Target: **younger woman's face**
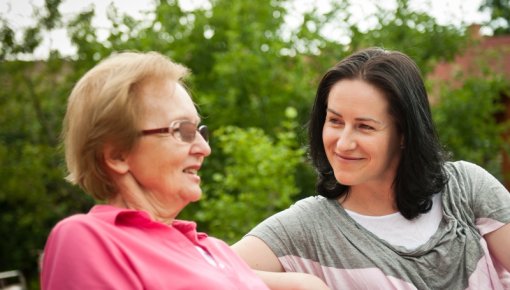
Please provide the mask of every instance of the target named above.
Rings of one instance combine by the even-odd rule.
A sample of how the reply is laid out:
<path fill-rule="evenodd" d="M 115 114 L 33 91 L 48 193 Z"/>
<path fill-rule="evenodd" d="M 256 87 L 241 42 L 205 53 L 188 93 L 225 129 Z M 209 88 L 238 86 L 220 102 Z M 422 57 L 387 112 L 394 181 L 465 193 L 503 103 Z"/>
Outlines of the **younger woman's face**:
<path fill-rule="evenodd" d="M 370 84 L 362 80 L 345 79 L 338 82 L 332 87 L 328 97 L 326 119 L 324 124 L 322 137 L 327 157 L 334 171 L 334 175 L 339 183 L 348 186 L 364 185 L 387 186 L 393 182 L 401 156 L 401 148 L 402 138 L 392 117 L 389 113 L 389 104 L 382 92 Z"/>

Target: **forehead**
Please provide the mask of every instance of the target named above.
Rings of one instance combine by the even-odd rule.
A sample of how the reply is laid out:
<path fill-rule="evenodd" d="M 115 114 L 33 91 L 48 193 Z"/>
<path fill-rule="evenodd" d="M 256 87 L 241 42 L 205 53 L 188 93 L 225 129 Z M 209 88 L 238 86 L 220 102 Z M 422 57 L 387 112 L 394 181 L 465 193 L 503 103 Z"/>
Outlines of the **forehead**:
<path fill-rule="evenodd" d="M 146 82 L 141 86 L 140 95 L 141 99 L 140 104 L 142 116 L 146 119 L 151 119 L 160 123 L 163 118 L 167 122 L 179 119 L 185 119 L 195 121 L 198 119 L 198 113 L 192 100 L 189 94 L 181 84 L 171 79 L 162 79 L 158 80 L 151 80 Z"/>
<path fill-rule="evenodd" d="M 380 117 L 388 115 L 389 118 L 389 104 L 387 98 L 381 90 L 365 81 L 357 79 L 345 79 L 339 81 L 333 85 L 328 95 L 327 103 L 327 107 L 341 114 L 370 115 L 377 115 Z"/>

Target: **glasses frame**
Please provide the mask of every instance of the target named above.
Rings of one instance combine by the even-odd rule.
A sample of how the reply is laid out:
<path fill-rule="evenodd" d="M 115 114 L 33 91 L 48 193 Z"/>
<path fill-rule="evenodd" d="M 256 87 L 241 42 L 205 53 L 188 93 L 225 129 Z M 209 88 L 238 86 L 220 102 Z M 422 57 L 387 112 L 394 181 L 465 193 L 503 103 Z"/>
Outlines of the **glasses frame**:
<path fill-rule="evenodd" d="M 209 140 L 209 133 L 207 125 L 202 125 L 198 126 L 196 123 L 186 120 L 178 120 L 173 122 L 167 127 L 152 129 L 142 130 L 141 133 L 144 136 L 158 134 L 166 134 L 170 133 L 173 137 L 182 142 L 187 143 L 193 143 L 196 139 L 196 133 L 197 131 L 208 144 Z M 191 124 L 195 127 L 194 134 L 191 140 L 187 141 L 183 139 L 183 135 L 181 132 L 181 128 L 182 124 Z M 179 135 L 175 135 L 178 131 Z"/>

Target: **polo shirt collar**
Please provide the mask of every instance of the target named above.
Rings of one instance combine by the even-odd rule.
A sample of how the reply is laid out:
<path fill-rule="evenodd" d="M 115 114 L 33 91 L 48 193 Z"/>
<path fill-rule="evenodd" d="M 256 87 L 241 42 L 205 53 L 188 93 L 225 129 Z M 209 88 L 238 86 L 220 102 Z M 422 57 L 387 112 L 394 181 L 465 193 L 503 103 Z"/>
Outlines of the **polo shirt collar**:
<path fill-rule="evenodd" d="M 90 209 L 89 214 L 108 223 L 118 225 L 125 225 L 137 227 L 152 228 L 160 228 L 162 227 L 166 228 L 171 227 L 177 230 L 183 234 L 189 239 L 196 242 L 207 237 L 207 234 L 196 231 L 196 223 L 192 221 L 178 220 L 174 220 L 171 225 L 167 225 L 158 221 L 153 220 L 150 216 L 148 212 L 141 210 L 137 210 L 120 208 L 109 205 L 95 205 Z"/>

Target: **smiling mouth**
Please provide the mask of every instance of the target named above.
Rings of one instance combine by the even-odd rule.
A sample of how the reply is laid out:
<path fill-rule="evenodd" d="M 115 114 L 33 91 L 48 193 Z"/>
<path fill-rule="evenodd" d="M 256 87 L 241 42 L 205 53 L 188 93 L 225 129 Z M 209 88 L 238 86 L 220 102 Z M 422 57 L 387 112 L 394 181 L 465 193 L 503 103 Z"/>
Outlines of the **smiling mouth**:
<path fill-rule="evenodd" d="M 335 155 L 342 160 L 351 161 L 358 161 L 363 159 L 364 158 L 358 157 L 353 157 L 338 155 L 339 154 Z"/>
<path fill-rule="evenodd" d="M 183 172 L 188 174 L 197 175 L 198 171 L 197 169 L 186 169 L 184 170 L 183 171 Z"/>

